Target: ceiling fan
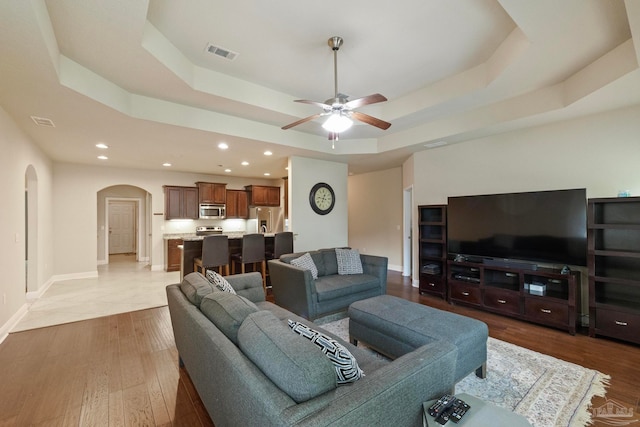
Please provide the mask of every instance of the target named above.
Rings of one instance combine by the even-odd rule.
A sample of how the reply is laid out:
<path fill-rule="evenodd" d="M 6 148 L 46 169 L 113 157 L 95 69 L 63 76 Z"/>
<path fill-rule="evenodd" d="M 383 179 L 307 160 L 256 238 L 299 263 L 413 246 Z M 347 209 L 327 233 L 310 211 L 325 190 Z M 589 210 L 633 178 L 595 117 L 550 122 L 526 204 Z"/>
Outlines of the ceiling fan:
<path fill-rule="evenodd" d="M 328 139 L 334 141 L 338 140 L 340 133 L 346 131 L 353 123 L 352 118 L 357 120 L 384 130 L 388 129 L 392 124 L 363 113 L 352 110 L 365 105 L 387 101 L 387 98 L 377 93 L 350 101 L 348 100 L 348 96 L 338 92 L 337 66 L 337 52 L 343 43 L 343 39 L 337 35 L 328 39 L 328 44 L 332 49 L 334 56 L 334 97 L 323 102 L 319 102 L 307 100 L 295 100 L 294 102 L 305 103 L 320 106 L 324 111 L 302 119 L 282 127 L 285 130 L 314 119 L 324 116 L 329 116 L 322 127 L 329 131 Z"/>

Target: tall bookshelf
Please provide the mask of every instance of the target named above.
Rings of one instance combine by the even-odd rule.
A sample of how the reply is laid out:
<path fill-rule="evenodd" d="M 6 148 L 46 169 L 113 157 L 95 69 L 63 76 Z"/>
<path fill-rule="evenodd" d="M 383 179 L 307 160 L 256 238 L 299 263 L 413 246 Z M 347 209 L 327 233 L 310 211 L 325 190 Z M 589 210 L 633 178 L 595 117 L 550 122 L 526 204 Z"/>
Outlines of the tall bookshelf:
<path fill-rule="evenodd" d="M 437 295 L 445 299 L 447 298 L 446 273 L 447 263 L 447 255 L 446 244 L 447 240 L 446 205 L 422 205 L 418 207 L 419 221 L 419 292 Z"/>
<path fill-rule="evenodd" d="M 640 344 L 640 197 L 630 197 L 626 198 L 610 198 L 588 199 L 588 248 L 590 336 L 600 335 L 632 342 Z"/>

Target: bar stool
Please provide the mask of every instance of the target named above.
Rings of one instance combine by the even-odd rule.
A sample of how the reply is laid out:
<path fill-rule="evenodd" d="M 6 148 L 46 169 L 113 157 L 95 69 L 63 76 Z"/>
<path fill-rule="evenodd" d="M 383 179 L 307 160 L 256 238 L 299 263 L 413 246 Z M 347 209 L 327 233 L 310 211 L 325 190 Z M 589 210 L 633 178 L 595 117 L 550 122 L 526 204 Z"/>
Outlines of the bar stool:
<path fill-rule="evenodd" d="M 198 272 L 202 269 L 201 274 L 206 275 L 206 270 L 218 268 L 221 275 L 229 275 L 229 255 L 228 236 L 224 235 L 210 235 L 203 238 L 202 251 L 202 256 L 194 258 L 194 271 Z"/>
<path fill-rule="evenodd" d="M 264 235 L 259 233 L 243 234 L 242 241 L 242 252 L 240 253 L 232 254 L 231 258 L 232 264 L 232 274 L 235 274 L 237 262 L 241 265 L 241 273 L 245 273 L 245 264 L 253 264 L 255 269 L 255 264 L 260 262 L 263 282 L 263 287 L 266 295 L 266 270 L 265 247 L 265 242 Z"/>
<path fill-rule="evenodd" d="M 267 252 L 266 257 L 268 259 L 277 259 L 284 254 L 293 253 L 293 232 L 280 232 L 275 234 L 274 239 L 274 248 L 273 252 Z"/>

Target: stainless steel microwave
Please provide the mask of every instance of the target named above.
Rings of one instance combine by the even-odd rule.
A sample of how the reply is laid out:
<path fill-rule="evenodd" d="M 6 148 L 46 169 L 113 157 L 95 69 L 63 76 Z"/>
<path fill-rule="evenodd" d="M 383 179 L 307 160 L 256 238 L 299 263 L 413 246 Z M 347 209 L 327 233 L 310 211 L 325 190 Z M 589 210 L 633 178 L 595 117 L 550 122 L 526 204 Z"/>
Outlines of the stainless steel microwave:
<path fill-rule="evenodd" d="M 205 204 L 199 204 L 199 218 L 204 219 L 224 219 L 226 214 L 226 209 L 225 205 Z"/>

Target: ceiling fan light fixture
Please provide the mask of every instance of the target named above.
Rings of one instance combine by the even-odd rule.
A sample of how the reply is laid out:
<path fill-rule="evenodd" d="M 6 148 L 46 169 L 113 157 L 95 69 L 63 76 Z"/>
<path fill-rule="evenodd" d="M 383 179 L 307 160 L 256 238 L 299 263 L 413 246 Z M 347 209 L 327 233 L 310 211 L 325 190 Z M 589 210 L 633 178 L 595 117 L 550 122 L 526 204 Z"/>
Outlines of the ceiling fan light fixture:
<path fill-rule="evenodd" d="M 353 121 L 348 117 L 342 114 L 338 113 L 332 113 L 322 126 L 326 130 L 333 133 L 341 133 L 349 129 L 353 125 Z"/>

